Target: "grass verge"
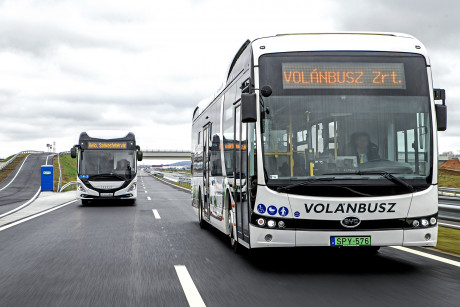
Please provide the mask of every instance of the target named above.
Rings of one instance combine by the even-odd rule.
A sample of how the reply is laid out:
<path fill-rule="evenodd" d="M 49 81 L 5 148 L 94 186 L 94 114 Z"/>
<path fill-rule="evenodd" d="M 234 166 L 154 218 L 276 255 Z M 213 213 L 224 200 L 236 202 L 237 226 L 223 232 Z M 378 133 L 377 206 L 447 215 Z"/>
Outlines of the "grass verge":
<path fill-rule="evenodd" d="M 439 227 L 438 230 L 438 239 L 436 248 L 443 251 L 456 254 L 460 256 L 460 230 L 444 227 Z"/>
<path fill-rule="evenodd" d="M 451 170 L 439 169 L 438 181 L 439 187 L 458 188 L 460 188 L 460 172 L 452 171 Z"/>
<path fill-rule="evenodd" d="M 14 171 L 24 160 L 28 155 L 29 154 L 21 154 L 5 168 L 0 171 L 0 182 L 4 181 L 10 174 L 14 172 Z M 9 157 L 8 160 L 12 158 L 13 157 Z"/>
<path fill-rule="evenodd" d="M 64 154 L 60 156 L 60 160 L 62 168 L 62 186 L 72 181 L 75 181 L 77 177 L 77 159 L 71 158 L 70 154 Z M 58 188 L 59 176 L 59 170 L 58 159 L 56 155 L 53 160 L 54 172 L 54 186 L 56 190 Z"/>

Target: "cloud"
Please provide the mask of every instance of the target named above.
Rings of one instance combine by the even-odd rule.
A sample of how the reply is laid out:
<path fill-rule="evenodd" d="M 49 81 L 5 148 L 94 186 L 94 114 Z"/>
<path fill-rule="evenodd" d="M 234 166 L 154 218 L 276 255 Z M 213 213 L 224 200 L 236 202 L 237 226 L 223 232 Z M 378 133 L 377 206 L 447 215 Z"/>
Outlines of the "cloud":
<path fill-rule="evenodd" d="M 457 133 L 452 119 L 460 115 L 453 101 L 460 98 L 460 88 L 456 84 L 460 63 L 455 54 L 459 43 L 456 22 L 460 4 L 443 1 L 387 1 L 383 2 L 349 1 L 274 1 L 234 1 L 190 0 L 162 1 L 140 0 L 133 3 L 120 0 L 73 0 L 23 1 L 0 1 L 0 113 L 2 128 L 0 132 L 0 157 L 28 148 L 44 149 L 45 144 L 55 140 L 59 150 L 66 150 L 75 143 L 80 132 L 91 129 L 126 129 L 136 133 L 142 147 L 188 149 L 190 145 L 190 132 L 192 112 L 199 101 L 214 94 L 222 83 L 227 68 L 236 51 L 246 39 L 273 34 L 342 30 L 369 30 L 407 32 L 419 38 L 431 52 L 435 85 L 447 88 L 450 125 L 445 139 L 450 142 L 440 141 L 441 148 L 450 148 Z"/>

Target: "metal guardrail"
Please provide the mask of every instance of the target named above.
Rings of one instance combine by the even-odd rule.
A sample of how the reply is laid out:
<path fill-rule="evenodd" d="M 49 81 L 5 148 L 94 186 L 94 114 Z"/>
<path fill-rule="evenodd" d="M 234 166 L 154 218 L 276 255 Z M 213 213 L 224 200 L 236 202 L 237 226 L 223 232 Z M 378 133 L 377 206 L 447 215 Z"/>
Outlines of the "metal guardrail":
<path fill-rule="evenodd" d="M 451 196 L 453 195 L 446 195 L 445 192 L 452 194 L 452 192 L 454 197 L 457 197 L 457 193 L 460 194 L 460 189 L 452 188 L 440 187 L 438 188 L 439 194 L 439 195 L 446 196 Z"/>
<path fill-rule="evenodd" d="M 68 154 L 71 152 L 69 151 L 65 151 L 63 152 L 59 152 L 57 156 L 58 156 L 58 160 L 59 174 L 59 178 L 57 191 L 59 191 L 61 190 L 62 180 L 62 169 L 60 161 L 60 155 L 63 154 Z"/>
<path fill-rule="evenodd" d="M 59 192 L 61 192 L 65 190 L 67 188 L 74 185 L 76 186 L 79 183 L 76 181 L 72 181 L 68 183 L 63 186 L 61 187 L 63 188 L 60 188 Z"/>
<path fill-rule="evenodd" d="M 26 150 L 27 151 L 22 151 L 18 153 L 15 155 L 4 164 L 0 166 L 0 171 L 4 169 L 5 168 L 16 159 L 19 155 L 28 153 L 32 154 L 37 153 L 45 153 L 42 151 Z"/>

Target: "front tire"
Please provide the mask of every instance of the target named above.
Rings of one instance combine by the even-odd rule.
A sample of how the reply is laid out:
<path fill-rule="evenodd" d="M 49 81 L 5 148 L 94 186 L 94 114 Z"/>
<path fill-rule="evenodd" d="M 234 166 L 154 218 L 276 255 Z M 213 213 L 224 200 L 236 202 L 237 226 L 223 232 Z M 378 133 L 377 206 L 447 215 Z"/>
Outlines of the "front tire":
<path fill-rule="evenodd" d="M 206 223 L 203 219 L 202 211 L 203 209 L 202 203 L 201 194 L 199 194 L 199 200 L 198 213 L 198 217 L 199 225 L 201 229 L 205 229 L 206 227 Z"/>

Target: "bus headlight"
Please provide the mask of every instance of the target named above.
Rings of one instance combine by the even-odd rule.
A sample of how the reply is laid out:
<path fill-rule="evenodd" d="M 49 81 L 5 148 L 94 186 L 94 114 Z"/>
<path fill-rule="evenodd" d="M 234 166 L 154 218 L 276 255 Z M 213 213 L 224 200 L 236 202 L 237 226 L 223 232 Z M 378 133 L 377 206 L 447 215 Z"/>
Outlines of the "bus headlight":
<path fill-rule="evenodd" d="M 412 222 L 412 226 L 414 227 L 418 227 L 420 224 L 421 223 L 417 220 L 415 220 Z"/>
<path fill-rule="evenodd" d="M 274 228 L 276 226 L 276 222 L 273 220 L 268 220 L 267 225 L 269 228 Z"/>
<path fill-rule="evenodd" d="M 435 217 L 431 217 L 430 219 L 430 223 L 431 225 L 435 225 L 437 223 L 437 219 Z"/>
<path fill-rule="evenodd" d="M 421 220 L 421 224 L 423 227 L 427 227 L 429 224 L 428 220 L 427 219 L 423 219 Z"/>
<path fill-rule="evenodd" d="M 136 183 L 134 183 L 129 187 L 128 192 L 136 190 Z"/>
<path fill-rule="evenodd" d="M 82 192 L 86 192 L 87 191 L 82 184 L 79 183 L 77 186 L 77 190 Z"/>
<path fill-rule="evenodd" d="M 285 222 L 283 221 L 279 221 L 278 223 L 278 227 L 281 228 L 285 228 Z"/>

